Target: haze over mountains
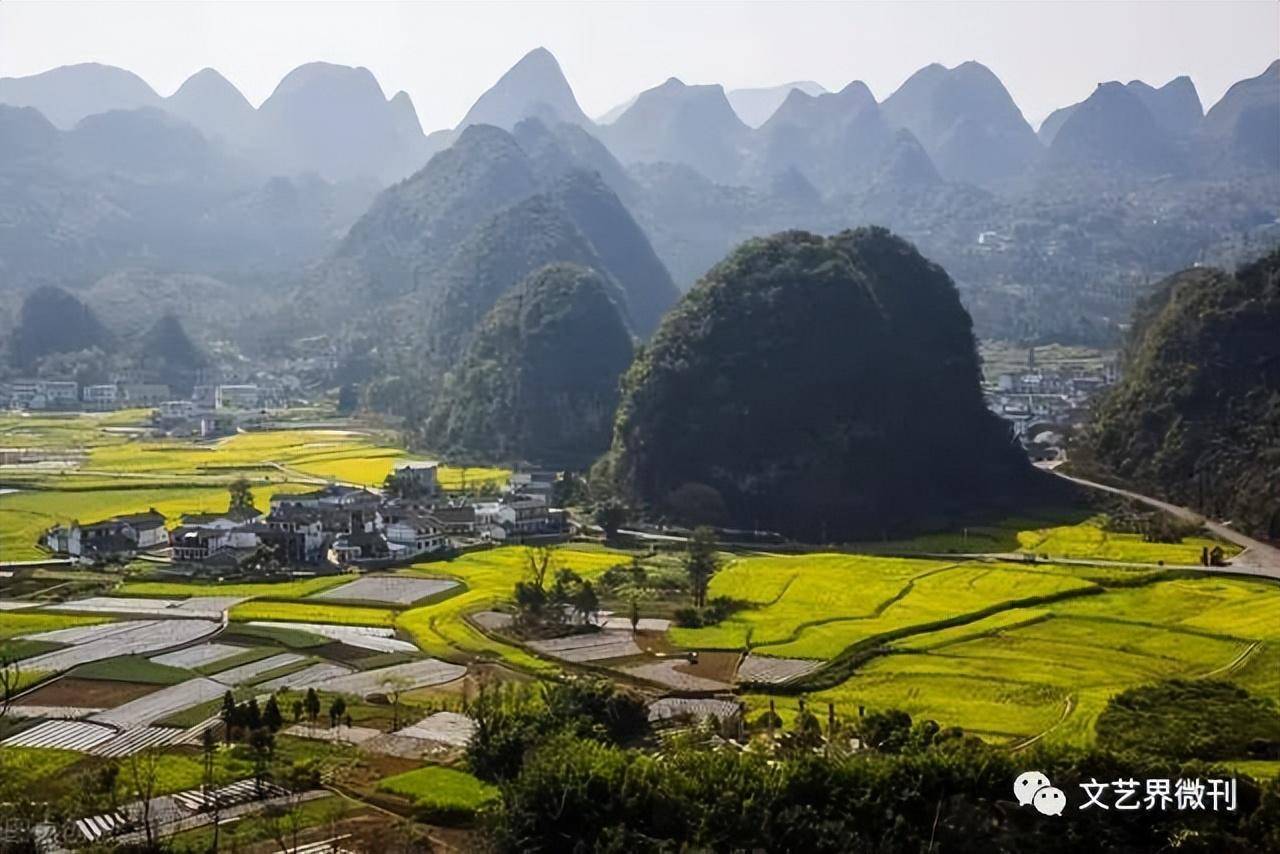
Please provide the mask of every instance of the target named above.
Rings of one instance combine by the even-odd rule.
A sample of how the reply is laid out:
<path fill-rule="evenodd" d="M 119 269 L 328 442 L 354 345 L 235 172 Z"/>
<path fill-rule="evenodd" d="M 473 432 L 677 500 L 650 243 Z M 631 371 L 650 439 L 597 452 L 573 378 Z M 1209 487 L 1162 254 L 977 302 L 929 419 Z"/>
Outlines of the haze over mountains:
<path fill-rule="evenodd" d="M 90 63 L 0 82 L 0 287 L 21 292 L 48 282 L 108 298 L 118 309 L 132 292 L 159 295 L 188 322 L 200 301 L 181 296 L 198 281 L 284 335 L 328 334 L 353 352 L 383 337 L 380 361 L 447 360 L 502 295 L 543 264 L 565 262 L 591 268 L 617 286 L 625 323 L 643 339 L 678 295 L 744 239 L 797 228 L 828 234 L 872 222 L 894 228 L 950 272 L 981 336 L 1036 341 L 1112 342 L 1146 281 L 1204 259 L 1228 262 L 1275 238 L 1280 204 L 1280 62 L 1234 86 L 1204 115 L 1192 81 L 1104 83 L 1082 103 L 1062 108 L 1034 132 L 997 76 L 978 62 L 924 67 L 881 102 L 857 80 L 834 93 L 808 82 L 736 92 L 672 79 L 637 95 L 604 124 L 587 118 L 554 57 L 541 47 L 526 55 L 479 97 L 458 128 L 426 134 L 407 94 L 387 96 L 369 70 L 317 62 L 292 70 L 256 110 L 218 71 L 205 68 L 165 98 L 128 71 Z M 216 320 L 194 326 L 197 336 L 238 326 Z"/>

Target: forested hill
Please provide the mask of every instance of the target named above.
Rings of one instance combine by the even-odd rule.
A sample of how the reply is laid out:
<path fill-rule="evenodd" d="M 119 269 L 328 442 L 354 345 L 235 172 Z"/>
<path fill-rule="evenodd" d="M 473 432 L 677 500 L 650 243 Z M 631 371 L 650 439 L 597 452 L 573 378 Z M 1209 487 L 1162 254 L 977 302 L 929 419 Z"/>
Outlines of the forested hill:
<path fill-rule="evenodd" d="M 1028 497 L 1039 481 L 1004 425 L 983 406 L 971 321 L 946 273 L 887 230 L 870 227 L 826 238 L 799 231 L 748 241 L 708 273 L 672 311 L 626 375 L 612 449 L 594 473 L 601 483 L 612 483 L 625 499 L 689 521 L 720 521 L 743 527 L 766 528 L 811 541 L 836 541 L 906 531 Z"/>
<path fill-rule="evenodd" d="M 498 301 L 480 324 L 457 369 L 451 373 L 425 426 L 423 442 L 431 447 L 498 460 L 536 460 L 546 464 L 584 465 L 607 448 L 618 397 L 618 379 L 632 360 L 631 336 L 617 306 L 623 299 L 618 287 L 598 272 L 573 264 L 556 264 L 531 274 Z"/>
<path fill-rule="evenodd" d="M 1274 539 L 1280 538 L 1280 345 L 1280 253 L 1280 248 L 1231 274 L 1215 268 L 1188 269 L 1165 280 L 1137 307 L 1127 348 L 1124 380 L 1099 404 L 1094 423 L 1072 454 L 1081 462 L 1174 502 L 1193 506 L 1214 517 L 1232 520 L 1240 529 Z"/>

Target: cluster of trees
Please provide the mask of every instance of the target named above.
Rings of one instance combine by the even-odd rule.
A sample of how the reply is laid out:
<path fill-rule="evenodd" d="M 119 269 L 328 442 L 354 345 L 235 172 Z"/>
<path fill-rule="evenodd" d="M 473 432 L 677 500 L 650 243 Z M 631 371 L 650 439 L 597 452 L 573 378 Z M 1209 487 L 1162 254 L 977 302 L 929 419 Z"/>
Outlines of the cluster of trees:
<path fill-rule="evenodd" d="M 649 734 L 649 726 L 645 698 L 606 679 L 590 677 L 570 677 L 562 681 L 549 681 L 536 686 L 513 684 L 484 689 L 466 709 L 477 725 L 467 749 L 466 760 L 471 771 L 482 779 L 496 783 L 508 782 L 520 773 L 527 754 L 543 742 L 560 734 L 610 744 L 633 743 Z"/>
<path fill-rule="evenodd" d="M 599 597 L 592 583 L 583 579 L 571 569 L 555 566 L 554 553 L 549 547 L 529 548 L 527 555 L 526 578 L 515 583 L 513 596 L 516 608 L 517 624 L 526 631 L 540 631 L 550 627 L 562 627 L 571 622 L 581 625 L 593 624 L 600 606 Z"/>
<path fill-rule="evenodd" d="M 481 730 L 468 755 L 474 772 L 502 784 L 502 802 L 485 824 L 490 843 L 502 851 L 804 850 L 842 852 L 1155 850 L 1170 846 L 1193 851 L 1267 851 L 1280 842 L 1280 783 L 1260 784 L 1240 776 L 1236 812 L 1133 812 L 1118 820 L 1111 812 L 1070 810 L 1059 818 L 1045 820 L 1016 805 L 1011 782 L 1028 767 L 1042 770 L 1061 789 L 1076 795 L 1081 781 L 1098 780 L 1227 776 L 1224 770 L 1161 756 L 1037 748 L 1016 755 L 894 709 L 869 714 L 850 722 L 832 719 L 826 727 L 803 705 L 791 729 L 770 740 L 773 748 L 744 751 L 719 747 L 715 740 L 690 737 L 667 740 L 660 750 L 625 744 L 643 731 L 629 731 L 621 738 L 605 724 L 603 695 L 571 684 L 560 689 L 568 704 L 538 698 L 526 690 L 484 694 L 477 706 Z M 756 726 L 782 730 L 778 715 L 766 712 Z"/>

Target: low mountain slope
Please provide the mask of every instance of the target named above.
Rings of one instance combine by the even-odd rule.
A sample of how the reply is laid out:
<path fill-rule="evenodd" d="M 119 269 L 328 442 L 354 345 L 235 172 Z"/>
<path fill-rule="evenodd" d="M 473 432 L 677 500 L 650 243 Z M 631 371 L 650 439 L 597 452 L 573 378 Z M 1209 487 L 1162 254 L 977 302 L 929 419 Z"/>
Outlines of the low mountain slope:
<path fill-rule="evenodd" d="M 819 542 L 882 535 L 997 506 L 1033 488 L 1034 474 L 1004 425 L 984 405 L 970 320 L 947 273 L 885 230 L 872 227 L 825 238 L 798 231 L 746 242 L 707 274 L 668 315 L 626 376 L 611 450 L 596 472 L 629 500 L 669 512 L 671 494 L 691 483 L 716 490 L 736 526 L 777 530 L 795 537 Z"/>
<path fill-rule="evenodd" d="M 1280 405 L 1280 249 L 1232 274 L 1213 268 L 1190 269 L 1166 279 L 1137 307 L 1125 357 L 1124 379 L 1102 400 L 1078 454 L 1083 462 L 1179 504 L 1193 505 L 1216 517 L 1230 519 L 1243 530 L 1280 540 Z"/>
<path fill-rule="evenodd" d="M 557 264 L 537 270 L 505 294 L 479 325 L 457 368 L 453 370 L 426 424 L 423 439 L 430 447 L 506 460 L 535 460 L 544 464 L 583 464 L 607 448 L 618 397 L 618 379 L 632 360 L 631 338 L 616 305 L 616 287 L 592 270 L 571 264 Z"/>

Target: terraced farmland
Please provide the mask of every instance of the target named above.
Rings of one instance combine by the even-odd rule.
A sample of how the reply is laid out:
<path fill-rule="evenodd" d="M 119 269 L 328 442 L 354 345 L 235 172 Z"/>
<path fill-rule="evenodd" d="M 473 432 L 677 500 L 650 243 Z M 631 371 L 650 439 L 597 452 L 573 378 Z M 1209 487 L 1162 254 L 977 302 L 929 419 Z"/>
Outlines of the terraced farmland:
<path fill-rule="evenodd" d="M 844 714 L 855 714 L 858 707 L 901 709 L 1001 741 L 1021 742 L 1038 736 L 1050 741 L 1084 745 L 1093 739 L 1093 723 L 1111 696 L 1126 688 L 1163 679 L 1213 677 L 1233 680 L 1262 696 L 1280 700 L 1280 622 L 1273 619 L 1280 602 L 1280 588 L 1268 583 L 1213 577 L 1161 581 L 1024 608 L 1006 609 L 977 622 L 914 634 L 889 643 L 889 652 L 864 663 L 845 681 L 809 696 L 818 703 L 834 702 Z M 778 698 L 783 709 L 794 708 L 794 698 Z M 761 695 L 751 699 L 758 709 L 768 701 Z"/>
<path fill-rule="evenodd" d="M 911 627 L 970 615 L 1024 601 L 1095 591 L 1096 585 L 1069 572 L 1052 567 L 912 560 L 852 555 L 825 554 L 788 557 L 741 557 L 713 578 L 709 593 L 751 604 L 720 624 L 706 628 L 672 630 L 672 640 L 685 647 L 731 649 L 750 647 L 753 651 L 780 657 L 830 659 L 861 640 Z"/>
<path fill-rule="evenodd" d="M 491 550 L 466 554 L 450 561 L 423 565 L 420 570 L 433 576 L 448 576 L 461 581 L 467 589 L 447 599 L 404 611 L 396 617 L 395 625 L 409 634 L 421 649 L 433 655 L 449 656 L 455 651 L 492 656 L 527 669 L 543 671 L 551 669 L 552 665 L 514 646 L 492 639 L 465 620 L 466 615 L 489 608 L 510 599 L 515 582 L 526 577 L 527 569 L 527 550 L 522 547 L 504 547 Z M 600 549 L 580 549 L 570 546 L 555 549 L 555 568 L 570 568 L 585 578 L 594 578 L 610 566 L 630 560 L 628 554 Z"/>

